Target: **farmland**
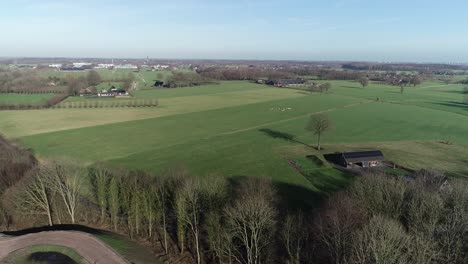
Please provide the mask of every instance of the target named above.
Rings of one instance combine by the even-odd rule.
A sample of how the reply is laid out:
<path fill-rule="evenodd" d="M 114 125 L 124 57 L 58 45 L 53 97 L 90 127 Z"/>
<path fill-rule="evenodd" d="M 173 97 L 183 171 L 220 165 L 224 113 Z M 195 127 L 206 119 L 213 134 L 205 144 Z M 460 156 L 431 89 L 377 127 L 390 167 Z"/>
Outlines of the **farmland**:
<path fill-rule="evenodd" d="M 464 167 L 468 154 L 467 145 L 468 122 L 467 108 L 461 103 L 463 86 L 429 82 L 415 88 L 409 86 L 402 95 L 398 87 L 372 84 L 364 89 L 355 81 L 333 81 L 331 91 L 326 94 L 312 93 L 294 89 L 276 88 L 239 81 L 190 88 L 139 90 L 132 99 L 158 99 L 160 107 L 114 108 L 29 110 L 0 112 L 0 130 L 9 137 L 18 139 L 31 148 L 41 157 L 69 156 L 83 160 L 89 164 L 103 160 L 115 165 L 158 172 L 173 166 L 183 166 L 196 175 L 218 174 L 231 177 L 240 176 L 269 176 L 275 181 L 304 186 L 320 193 L 326 185 L 339 185 L 349 181 L 347 177 L 330 168 L 317 166 L 317 170 L 306 176 L 302 175 L 288 164 L 288 160 L 301 160 L 307 155 L 317 155 L 320 159 L 322 153 L 346 150 L 380 148 L 386 153 L 388 159 L 413 169 L 429 167 L 436 162 L 441 169 L 460 177 L 468 173 Z M 327 112 L 333 122 L 333 129 L 324 135 L 325 150 L 320 153 L 307 145 L 315 145 L 315 137 L 303 129 L 311 113 Z M 261 131 L 262 127 L 294 135 L 295 142 L 273 138 Z M 97 98 L 85 100 L 110 100 Z M 68 100 L 84 100 L 73 98 Z"/>
<path fill-rule="evenodd" d="M 53 98 L 56 94 L 0 94 L 0 105 L 22 105 L 41 106 L 46 104 L 49 99 Z"/>

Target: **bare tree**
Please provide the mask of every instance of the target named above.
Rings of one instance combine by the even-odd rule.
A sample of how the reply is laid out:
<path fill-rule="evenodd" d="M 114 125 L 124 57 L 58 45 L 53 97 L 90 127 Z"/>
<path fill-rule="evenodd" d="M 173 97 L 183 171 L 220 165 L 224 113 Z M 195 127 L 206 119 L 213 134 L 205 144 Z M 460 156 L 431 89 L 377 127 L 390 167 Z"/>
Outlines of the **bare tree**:
<path fill-rule="evenodd" d="M 258 264 L 264 262 L 268 257 L 268 247 L 272 242 L 276 220 L 277 212 L 274 207 L 275 195 L 271 182 L 264 179 L 249 179 L 239 187 L 238 197 L 231 206 L 225 209 L 228 227 L 233 238 L 239 241 L 242 246 L 238 249 L 237 258 L 243 262 L 249 264 Z"/>
<path fill-rule="evenodd" d="M 360 77 L 357 81 L 360 83 L 363 88 L 367 87 L 369 83 L 369 78 L 365 77 Z"/>
<path fill-rule="evenodd" d="M 417 75 L 413 76 L 410 80 L 410 83 L 415 87 L 420 84 L 422 83 L 422 81 L 421 77 L 420 77 Z"/>
<path fill-rule="evenodd" d="M 119 178 L 115 175 L 112 176 L 110 180 L 109 187 L 109 193 L 108 200 L 111 218 L 111 221 L 113 225 L 114 229 L 114 231 L 117 231 L 119 222 L 119 215 L 121 206 L 120 199 L 120 190 L 119 188 L 120 182 Z"/>
<path fill-rule="evenodd" d="M 68 75 L 67 78 L 68 94 L 74 96 L 78 95 L 82 89 L 86 88 L 88 85 L 86 77 L 82 76 L 81 76 L 77 78 L 76 77 L 72 75 Z"/>
<path fill-rule="evenodd" d="M 229 231 L 224 221 L 221 213 L 217 212 L 210 211 L 206 216 L 205 225 L 205 229 L 207 236 L 207 240 L 209 249 L 213 255 L 212 258 L 212 262 L 217 260 L 219 264 L 226 263 L 232 263 L 232 259 L 237 259 L 237 257 L 233 254 L 237 251 L 234 249 L 233 236 Z"/>
<path fill-rule="evenodd" d="M 158 201 L 158 195 L 157 186 L 154 186 L 156 182 L 147 175 L 143 174 L 140 178 L 142 179 L 141 186 L 142 211 L 142 215 L 144 219 L 144 224 L 146 225 L 148 238 L 153 239 L 155 227 L 160 217 L 161 213 L 161 207 Z"/>
<path fill-rule="evenodd" d="M 90 171 L 91 182 L 93 189 L 94 194 L 98 205 L 100 209 L 101 224 L 105 223 L 107 207 L 108 203 L 109 187 L 110 180 L 112 176 L 109 171 L 105 168 L 101 166 L 97 166 Z"/>
<path fill-rule="evenodd" d="M 50 184 L 51 186 L 57 193 L 61 197 L 73 224 L 76 222 L 76 214 L 79 204 L 80 193 L 82 185 L 82 180 L 85 174 L 83 168 L 76 166 L 69 162 L 63 161 L 58 162 L 52 162 L 49 166 L 52 168 L 50 169 L 52 178 Z"/>
<path fill-rule="evenodd" d="M 187 203 L 186 198 L 181 192 L 177 192 L 174 202 L 174 206 L 176 219 L 177 237 L 178 245 L 179 245 L 180 253 L 183 254 L 185 247 L 186 223 L 185 219 L 187 219 Z"/>
<path fill-rule="evenodd" d="M 93 86 L 95 86 L 101 83 L 102 80 L 100 74 L 95 70 L 90 70 L 87 75 L 86 77 L 87 79 L 88 85 Z"/>
<path fill-rule="evenodd" d="M 201 220 L 203 209 L 202 207 L 203 201 L 201 185 L 199 178 L 189 177 L 183 184 L 181 188 L 178 193 L 179 195 L 179 199 L 183 199 L 185 210 L 184 214 L 180 214 L 180 216 L 193 235 L 196 258 L 197 263 L 200 264 L 202 260 L 201 259 L 200 237 L 201 231 Z"/>
<path fill-rule="evenodd" d="M 18 189 L 11 189 L 7 191 L 13 194 L 10 199 L 10 201 L 15 204 L 16 209 L 27 214 L 38 214 L 47 215 L 49 226 L 53 225 L 52 207 L 54 194 L 54 190 L 50 188 L 51 176 L 52 172 L 49 167 L 41 166 L 21 180 L 18 184 Z"/>
<path fill-rule="evenodd" d="M 288 264 L 298 264 L 303 263 L 302 256 L 302 251 L 306 245 L 308 241 L 309 236 L 309 232 L 307 223 L 304 218 L 303 214 L 301 212 L 294 214 L 288 214 L 283 224 L 281 232 L 282 238 L 286 251 L 288 255 Z"/>
<path fill-rule="evenodd" d="M 313 134 L 317 136 L 317 149 L 321 151 L 321 138 L 322 134 L 330 129 L 332 124 L 330 119 L 329 119 L 327 115 L 323 114 L 315 114 L 310 117 L 310 118 L 309 122 L 306 128 L 309 131 L 315 133 Z"/>
<path fill-rule="evenodd" d="M 156 196 L 156 208 L 160 209 L 161 219 L 161 227 L 163 234 L 162 241 L 163 247 L 165 251 L 165 254 L 168 254 L 168 235 L 167 231 L 168 227 L 167 219 L 168 203 L 169 198 L 168 181 L 166 176 L 161 176 L 156 178 L 153 187 L 153 191 Z"/>
<path fill-rule="evenodd" d="M 370 215 L 384 215 L 392 218 L 393 219 L 400 219 L 404 212 L 408 192 L 408 186 L 406 182 L 400 178 L 396 178 L 388 177 L 384 174 L 374 174 L 365 175 L 356 180 L 356 181 L 350 189 L 349 192 L 352 198 L 359 203 L 362 207 L 366 209 Z"/>
<path fill-rule="evenodd" d="M 314 227 L 312 231 L 317 239 L 319 246 L 327 252 L 331 262 L 336 263 L 344 263 L 349 254 L 349 249 L 352 243 L 351 241 L 353 231 L 362 225 L 365 220 L 365 211 L 352 199 L 347 195 L 343 193 L 338 193 L 327 201 L 324 211 L 320 212 L 314 222 Z"/>
<path fill-rule="evenodd" d="M 401 224 L 396 221 L 380 216 L 375 216 L 370 221 L 363 229 L 356 232 L 353 237 L 352 249 L 353 253 L 348 262 L 351 263 L 374 263 L 378 264 L 391 263 L 412 263 L 411 259 L 411 255 L 407 250 L 411 242 L 411 238 L 406 233 Z"/>

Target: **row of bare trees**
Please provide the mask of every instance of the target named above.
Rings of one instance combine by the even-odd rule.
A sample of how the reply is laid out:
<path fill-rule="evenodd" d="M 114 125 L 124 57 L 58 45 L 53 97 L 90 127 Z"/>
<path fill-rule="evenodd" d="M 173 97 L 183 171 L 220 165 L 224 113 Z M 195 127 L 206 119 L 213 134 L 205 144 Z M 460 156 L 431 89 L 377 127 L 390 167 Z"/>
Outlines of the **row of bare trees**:
<path fill-rule="evenodd" d="M 22 217 L 27 217 L 27 224 L 46 222 L 50 225 L 69 223 L 93 224 L 119 232 L 127 233 L 133 239 L 145 239 L 153 244 L 162 247 L 166 254 L 191 259 L 197 263 L 270 263 L 277 258 L 275 250 L 279 222 L 276 191 L 270 180 L 254 178 L 243 180 L 234 185 L 225 178 L 217 176 L 193 177 L 183 170 L 171 170 L 158 177 L 153 177 L 145 173 L 110 169 L 103 166 L 96 166 L 86 169 L 68 161 L 53 161 L 44 163 L 32 170 L 14 186 L 8 189 L 1 200 L 14 220 L 19 222 Z M 295 249 L 293 234 L 289 233 L 285 236 L 292 256 Z M 288 223 L 290 230 L 293 221 L 291 218 Z M 88 183 L 91 189 L 85 189 Z"/>
<path fill-rule="evenodd" d="M 160 243 L 166 254 L 181 255 L 190 255 L 196 263 L 261 263 L 273 257 L 271 250 L 275 245 L 274 240 L 277 215 L 275 190 L 270 181 L 259 179 L 248 179 L 235 188 L 224 178 L 219 176 L 193 177 L 183 170 L 171 170 L 158 177 L 151 177 L 144 173 L 112 172 L 102 167 L 94 169 L 92 176 L 93 192 L 100 209 L 100 222 L 110 224 L 114 230 L 124 229 L 131 237 L 145 238 L 153 243 Z"/>
<path fill-rule="evenodd" d="M 297 76 L 295 73 L 282 69 L 273 69 L 257 68 L 242 66 L 237 67 L 209 67 L 199 68 L 197 71 L 200 75 L 208 79 L 221 80 L 257 80 L 261 78 L 276 79 L 282 79 L 293 78 Z"/>
<path fill-rule="evenodd" d="M 70 102 L 65 102 L 61 104 L 55 106 L 55 108 L 110 108 L 133 107 L 155 107 L 159 105 L 159 101 L 156 99 L 136 99 L 134 100 L 125 100 L 119 101 L 121 100 L 98 101 L 92 101 Z M 108 99 L 103 99 L 106 100 Z"/>

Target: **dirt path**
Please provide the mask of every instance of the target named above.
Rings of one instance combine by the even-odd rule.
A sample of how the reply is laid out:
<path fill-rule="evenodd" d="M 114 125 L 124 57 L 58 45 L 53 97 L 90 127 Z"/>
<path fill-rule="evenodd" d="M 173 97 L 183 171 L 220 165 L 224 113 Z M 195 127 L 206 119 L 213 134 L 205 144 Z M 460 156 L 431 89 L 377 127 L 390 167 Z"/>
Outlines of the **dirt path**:
<path fill-rule="evenodd" d="M 331 108 L 323 110 L 305 114 L 289 118 L 271 122 L 259 124 L 259 125 L 254 126 L 242 129 L 226 132 L 219 134 L 222 135 L 230 135 L 239 133 L 256 129 L 271 125 L 273 125 L 290 121 L 303 118 L 309 116 L 313 114 L 318 114 L 332 112 L 341 109 L 353 107 L 360 105 L 362 105 L 366 103 L 373 102 L 373 100 L 368 100 L 357 103 L 350 104 L 338 107 Z"/>
<path fill-rule="evenodd" d="M 94 264 L 105 263 L 128 264 L 129 262 L 124 259 L 118 254 L 102 242 L 93 236 L 85 233 L 72 231 L 49 231 L 25 235 L 17 237 L 0 237 L 0 261 L 13 252 L 34 245 L 55 245 L 67 247 L 76 251 L 80 255 L 81 255 L 86 263 Z"/>

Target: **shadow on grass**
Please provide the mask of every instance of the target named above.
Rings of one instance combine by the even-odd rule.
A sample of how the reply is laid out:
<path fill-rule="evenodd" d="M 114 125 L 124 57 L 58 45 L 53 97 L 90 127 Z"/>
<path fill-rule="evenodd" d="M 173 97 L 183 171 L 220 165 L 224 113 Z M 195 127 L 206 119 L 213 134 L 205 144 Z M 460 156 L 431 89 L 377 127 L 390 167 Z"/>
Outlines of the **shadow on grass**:
<path fill-rule="evenodd" d="M 450 93 L 463 94 L 468 94 L 466 91 L 460 90 L 446 90 L 442 92 Z"/>
<path fill-rule="evenodd" d="M 293 184 L 281 181 L 273 181 L 273 185 L 275 186 L 278 196 L 278 200 L 277 200 L 280 212 L 295 211 L 311 212 L 321 206 L 322 202 L 336 192 L 347 188 L 354 178 L 354 174 L 352 174 L 347 171 L 325 166 L 320 167 L 320 164 L 313 164 L 319 168 L 310 170 L 304 167 L 302 168 L 296 169 L 311 185 L 309 186 Z M 239 190 L 239 185 L 252 177 L 246 176 L 237 176 L 229 178 L 230 190 Z M 314 161 L 312 156 L 307 156 L 307 160 L 312 163 Z M 230 193 L 230 197 L 235 197 L 237 193 Z M 323 163 L 321 159 L 319 163 Z"/>
<path fill-rule="evenodd" d="M 325 197 L 319 193 L 314 191 L 309 188 L 303 186 L 274 181 L 273 185 L 276 189 L 278 197 L 277 202 L 278 208 L 281 214 L 288 212 L 301 211 L 305 212 L 309 212 L 316 208 L 318 208 L 321 203 Z M 246 176 L 236 176 L 228 179 L 231 186 L 230 190 L 236 190 L 238 186 L 252 177 Z M 236 197 L 236 193 L 232 193 L 232 197 Z"/>
<path fill-rule="evenodd" d="M 361 90 L 364 88 L 360 87 L 356 87 L 343 85 L 342 86 L 338 86 L 344 88 L 357 89 Z"/>
<path fill-rule="evenodd" d="M 446 106 L 457 108 L 465 110 L 468 110 L 468 104 L 460 102 L 449 101 L 447 102 L 434 102 L 431 104 Z"/>
<path fill-rule="evenodd" d="M 279 131 L 270 129 L 268 128 L 259 129 L 259 131 L 263 133 L 272 138 L 277 139 L 281 139 L 292 142 L 298 143 L 309 147 L 314 148 L 314 147 L 306 143 L 299 141 L 295 139 L 295 135 L 292 134 Z"/>

